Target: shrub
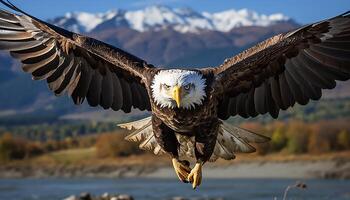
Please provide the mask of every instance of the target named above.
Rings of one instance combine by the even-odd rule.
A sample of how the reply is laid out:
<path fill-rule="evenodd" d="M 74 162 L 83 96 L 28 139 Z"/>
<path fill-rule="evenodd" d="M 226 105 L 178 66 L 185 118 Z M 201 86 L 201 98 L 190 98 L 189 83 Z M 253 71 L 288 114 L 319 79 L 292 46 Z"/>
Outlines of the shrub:
<path fill-rule="evenodd" d="M 94 136 L 83 136 L 85 137 L 80 137 L 78 141 L 79 143 L 79 147 L 82 148 L 88 148 L 94 146 L 95 146 L 96 142 L 96 137 Z"/>
<path fill-rule="evenodd" d="M 286 136 L 285 133 L 282 128 L 277 128 L 273 133 L 271 139 L 271 147 L 273 151 L 279 151 L 283 149 L 286 145 L 288 141 Z"/>
<path fill-rule="evenodd" d="M 49 140 L 43 144 L 45 152 L 50 152 L 58 150 L 60 150 L 60 146 L 58 141 L 52 140 L 51 139 Z"/>
<path fill-rule="evenodd" d="M 26 155 L 26 144 L 24 140 L 18 138 L 14 138 L 11 134 L 7 133 L 0 138 L 0 160 L 3 161 L 7 161 L 17 159 L 23 159 Z"/>
<path fill-rule="evenodd" d="M 269 153 L 270 146 L 270 142 L 265 142 L 267 143 L 260 143 L 253 145 L 256 147 L 256 151 L 258 155 L 265 155 Z"/>
<path fill-rule="evenodd" d="M 306 125 L 302 122 L 296 121 L 292 121 L 288 126 L 287 130 L 287 134 L 286 134 L 288 139 L 287 148 L 290 153 L 298 154 L 302 153 L 306 153 L 308 149 L 308 138 L 311 132 L 307 125 Z"/>
<path fill-rule="evenodd" d="M 315 154 L 321 153 L 325 153 L 331 151 L 331 148 L 330 141 L 329 141 L 318 131 L 313 131 L 310 135 L 308 143 L 308 152 L 311 153 L 317 153 Z"/>
<path fill-rule="evenodd" d="M 97 156 L 101 158 L 114 157 L 123 156 L 127 156 L 135 154 L 139 154 L 142 152 L 138 147 L 137 143 L 127 141 L 124 139 L 126 135 L 124 132 L 119 132 L 115 133 L 109 133 L 100 135 L 97 139 L 96 145 L 97 155 Z"/>
<path fill-rule="evenodd" d="M 339 148 L 337 144 L 337 135 L 342 129 L 346 127 L 346 122 L 344 125 L 344 122 L 340 121 L 339 122 L 333 121 L 321 121 L 313 125 L 317 127 L 316 128 L 318 133 L 318 136 L 320 141 L 320 145 L 323 145 L 321 144 L 327 142 L 329 146 L 329 150 L 339 150 Z M 328 151 L 326 150 L 322 151 L 324 152 Z"/>
<path fill-rule="evenodd" d="M 26 145 L 26 157 L 29 157 L 38 156 L 44 153 L 45 152 L 42 145 L 38 142 L 31 142 Z"/>
<path fill-rule="evenodd" d="M 350 148 L 350 133 L 348 131 L 344 130 L 343 130 L 337 134 L 337 143 L 340 149 L 343 150 L 349 150 Z"/>

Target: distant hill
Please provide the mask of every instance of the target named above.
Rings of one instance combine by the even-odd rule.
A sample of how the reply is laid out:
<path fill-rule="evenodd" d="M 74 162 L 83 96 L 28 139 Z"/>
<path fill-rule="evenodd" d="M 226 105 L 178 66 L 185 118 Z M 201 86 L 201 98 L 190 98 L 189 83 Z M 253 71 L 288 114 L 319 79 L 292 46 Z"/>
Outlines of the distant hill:
<path fill-rule="evenodd" d="M 199 67 L 220 65 L 226 59 L 259 42 L 278 33 L 285 32 L 300 26 L 292 20 L 281 14 L 267 16 L 259 14 L 253 11 L 243 10 L 237 11 L 233 10 L 217 13 L 199 13 L 189 9 L 176 9 L 160 6 L 156 6 L 137 11 L 111 11 L 101 14 L 81 13 L 77 12 L 53 19 L 49 21 L 68 29 L 81 32 L 121 48 L 158 66 L 177 67 L 183 67 L 194 66 Z M 75 107 L 68 97 L 55 98 L 49 91 L 47 85 L 43 82 L 36 82 L 31 80 L 30 76 L 21 72 L 18 62 L 11 59 L 7 53 L 0 52 L 0 119 L 9 119 L 13 120 L 21 118 L 30 121 L 33 114 L 37 118 L 55 120 L 65 116 L 80 116 L 80 113 L 96 111 L 101 109 L 90 108 L 86 106 Z M 350 83 L 345 83 L 335 90 L 326 94 L 328 98 L 350 96 Z"/>

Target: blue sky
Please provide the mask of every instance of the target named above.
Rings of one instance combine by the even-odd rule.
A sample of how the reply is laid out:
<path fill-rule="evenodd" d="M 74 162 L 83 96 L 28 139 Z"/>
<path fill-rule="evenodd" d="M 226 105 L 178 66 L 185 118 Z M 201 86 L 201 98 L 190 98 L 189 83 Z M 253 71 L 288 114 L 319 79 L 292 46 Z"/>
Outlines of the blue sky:
<path fill-rule="evenodd" d="M 246 8 L 258 11 L 260 13 L 269 14 L 279 12 L 291 17 L 300 23 L 309 23 L 328 18 L 346 11 L 350 9 L 350 0 L 214 0 L 133 0 L 11 0 L 11 2 L 28 12 L 42 19 L 46 19 L 61 15 L 67 12 L 74 11 L 103 12 L 107 10 L 119 8 L 124 9 L 133 10 L 147 6 L 156 4 L 167 5 L 173 7 L 190 7 L 198 11 L 206 11 L 213 12 L 225 10 L 233 8 L 236 9 Z"/>

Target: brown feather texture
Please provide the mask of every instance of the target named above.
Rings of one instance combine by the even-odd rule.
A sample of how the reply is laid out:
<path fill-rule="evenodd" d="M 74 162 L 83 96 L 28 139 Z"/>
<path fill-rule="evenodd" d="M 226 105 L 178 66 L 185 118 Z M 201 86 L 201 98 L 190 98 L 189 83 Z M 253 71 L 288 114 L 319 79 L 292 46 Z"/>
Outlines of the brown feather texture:
<path fill-rule="evenodd" d="M 26 72 L 32 74 L 34 80 L 46 80 L 51 90 L 57 95 L 61 95 L 67 92 L 72 98 L 75 104 L 82 104 L 86 98 L 90 106 L 100 106 L 106 109 L 122 110 L 126 112 L 130 112 L 132 107 L 142 110 L 151 110 L 150 105 L 145 86 L 143 82 L 145 78 L 143 74 L 152 66 L 140 59 L 119 49 L 94 39 L 70 32 L 42 21 L 24 12 L 8 2 L 0 1 L 4 4 L 20 14 L 14 14 L 0 9 L 0 49 L 9 51 L 13 57 L 19 60 L 23 63 L 22 69 Z M 130 87 L 138 89 L 130 95 L 129 93 Z"/>
<path fill-rule="evenodd" d="M 331 89 L 335 87 L 337 80 L 344 81 L 350 79 L 350 16 L 348 12 L 333 18 L 305 26 L 291 32 L 275 36 L 262 42 L 238 55 L 226 60 L 221 66 L 213 69 L 205 69 L 206 71 L 211 70 L 216 76 L 216 82 L 214 87 L 218 96 L 224 96 L 220 101 L 222 110 L 230 112 L 219 112 L 219 118 L 226 119 L 230 116 L 239 115 L 246 118 L 268 113 L 275 118 L 278 116 L 279 110 L 284 110 L 294 106 L 296 102 L 302 105 L 308 104 L 309 100 L 316 100 L 320 99 L 322 94 L 321 89 Z M 247 102 L 245 106 L 240 102 Z"/>

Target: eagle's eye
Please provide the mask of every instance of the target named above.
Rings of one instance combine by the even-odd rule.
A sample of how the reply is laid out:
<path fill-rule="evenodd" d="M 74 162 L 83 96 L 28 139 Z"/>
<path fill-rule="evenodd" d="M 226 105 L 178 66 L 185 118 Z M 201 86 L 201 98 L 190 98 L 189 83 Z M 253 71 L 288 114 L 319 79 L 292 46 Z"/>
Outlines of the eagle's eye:
<path fill-rule="evenodd" d="M 163 84 L 163 88 L 167 90 L 171 89 L 170 88 L 170 86 L 166 84 Z"/>
<path fill-rule="evenodd" d="M 190 90 L 191 86 L 191 84 L 188 84 L 184 86 L 185 91 L 186 90 Z"/>

